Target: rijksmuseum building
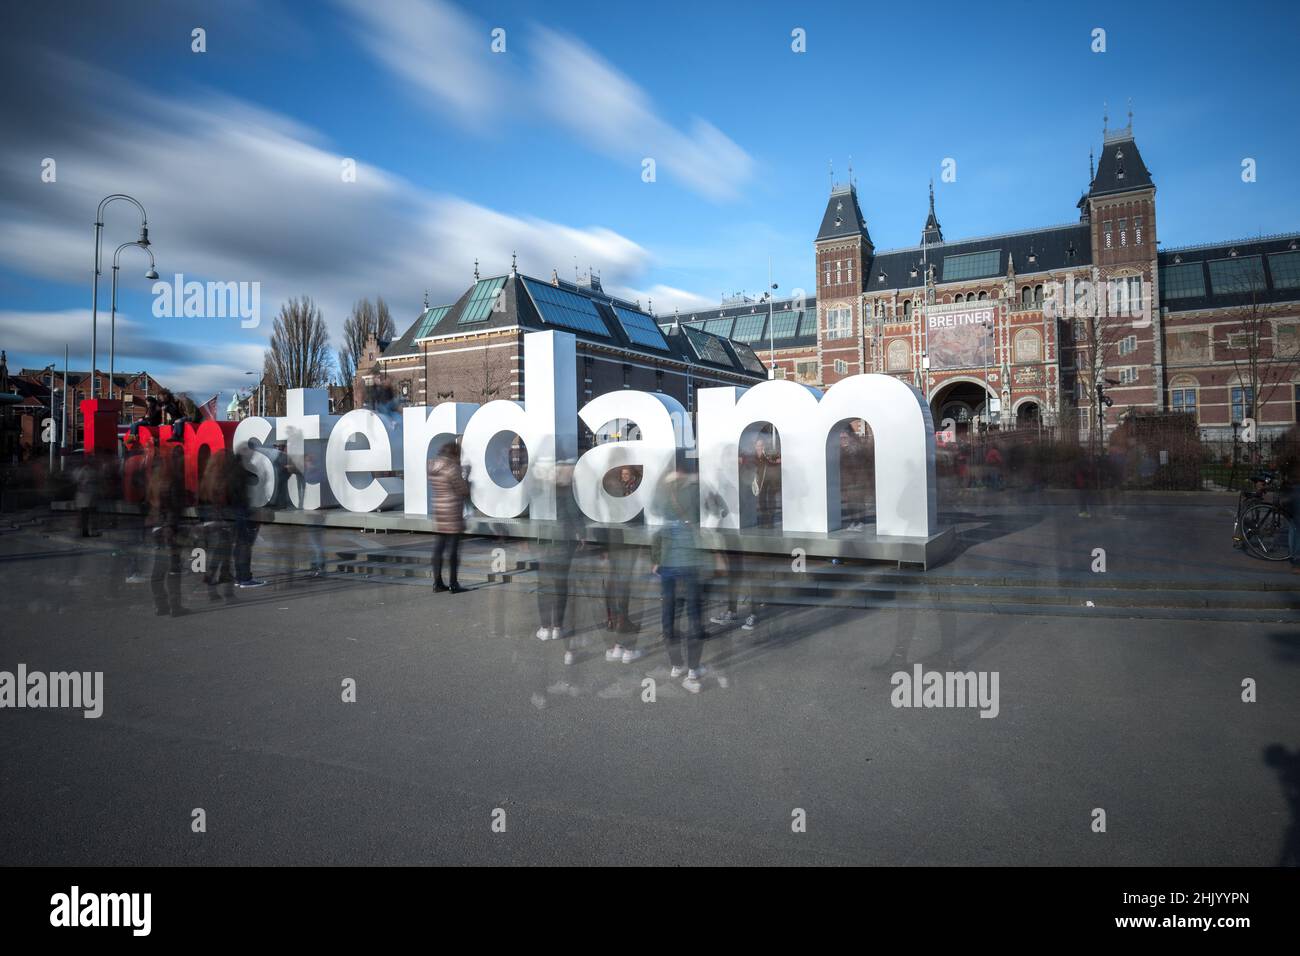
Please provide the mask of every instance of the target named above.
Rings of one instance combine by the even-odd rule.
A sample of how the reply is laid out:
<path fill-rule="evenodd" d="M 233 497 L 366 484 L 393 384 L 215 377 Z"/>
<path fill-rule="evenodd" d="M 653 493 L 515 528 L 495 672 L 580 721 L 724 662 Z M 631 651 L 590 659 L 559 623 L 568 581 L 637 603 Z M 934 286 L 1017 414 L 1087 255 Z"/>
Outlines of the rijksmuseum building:
<path fill-rule="evenodd" d="M 1165 249 L 1159 246 L 1155 183 L 1133 137 L 1131 117 L 1127 128 L 1104 131 L 1102 149 L 1074 222 L 977 238 L 947 240 L 935 211 L 933 191 L 917 245 L 876 250 L 853 183 L 833 188 L 814 241 L 816 295 L 772 301 L 736 298 L 712 309 L 665 316 L 604 293 L 597 278 L 574 283 L 511 274 L 477 280 L 456 303 L 427 309 L 400 338 L 386 345 L 373 342 L 357 380 L 364 386 L 385 378 L 412 404 L 522 397 L 522 333 L 547 328 L 564 328 L 578 337 L 578 404 L 613 389 L 663 390 L 694 410 L 694 389 L 714 385 L 748 385 L 774 375 L 820 387 L 868 371 L 901 377 L 926 395 L 936 424 L 982 422 L 988 427 L 1053 427 L 1082 436 L 1095 427 L 1097 380 L 1113 404 L 1103 422 L 1108 429 L 1132 413 L 1177 412 L 1192 416 L 1204 437 L 1233 437 L 1233 424 L 1254 416 L 1262 436 L 1294 426 L 1300 406 L 1300 233 Z M 1119 316 L 1060 307 L 1054 288 L 1073 292 L 1088 284 Z"/>

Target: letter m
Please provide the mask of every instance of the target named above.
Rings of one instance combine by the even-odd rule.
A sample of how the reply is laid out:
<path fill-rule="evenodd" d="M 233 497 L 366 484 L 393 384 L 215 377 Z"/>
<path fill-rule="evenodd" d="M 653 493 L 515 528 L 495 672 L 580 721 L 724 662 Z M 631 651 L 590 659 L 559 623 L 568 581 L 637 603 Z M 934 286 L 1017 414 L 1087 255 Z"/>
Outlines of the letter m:
<path fill-rule="evenodd" d="M 937 531 L 934 428 L 930 408 L 917 388 L 886 374 L 859 374 L 836 383 L 826 392 L 785 380 L 771 380 L 747 389 L 732 387 L 699 390 L 698 439 L 702 499 L 714 493 L 725 506 L 725 515 L 713 514 L 706 522 L 712 526 L 738 528 L 755 523 L 754 497 L 748 484 L 740 486 L 739 455 L 752 452 L 752 441 L 765 422 L 773 424 L 780 442 L 780 470 L 783 531 L 798 533 L 834 531 L 841 527 L 839 425 L 858 418 L 865 420 L 874 434 L 877 531 L 878 536 L 928 537 Z"/>
<path fill-rule="evenodd" d="M 234 317 L 240 314 L 239 286 L 238 282 L 218 282 L 212 281 L 207 283 L 206 314 L 208 318 L 217 318 Z"/>

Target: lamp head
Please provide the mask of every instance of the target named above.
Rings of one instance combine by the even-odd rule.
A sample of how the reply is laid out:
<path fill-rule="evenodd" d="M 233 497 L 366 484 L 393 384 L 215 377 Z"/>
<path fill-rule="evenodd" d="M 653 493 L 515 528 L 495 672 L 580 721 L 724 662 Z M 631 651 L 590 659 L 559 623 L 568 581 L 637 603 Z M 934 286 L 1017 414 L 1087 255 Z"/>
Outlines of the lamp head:
<path fill-rule="evenodd" d="M 144 277 L 149 280 L 157 280 L 159 276 L 155 268 L 151 266 L 149 270 L 146 272 Z"/>

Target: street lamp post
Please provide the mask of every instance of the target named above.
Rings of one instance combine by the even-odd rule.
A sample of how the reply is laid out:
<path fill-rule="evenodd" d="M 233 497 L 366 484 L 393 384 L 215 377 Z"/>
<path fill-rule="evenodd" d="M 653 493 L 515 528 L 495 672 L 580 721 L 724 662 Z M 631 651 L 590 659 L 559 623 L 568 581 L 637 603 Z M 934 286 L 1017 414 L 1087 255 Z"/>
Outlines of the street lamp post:
<path fill-rule="evenodd" d="M 104 198 L 99 204 L 94 225 L 95 229 L 95 254 L 92 284 L 92 342 L 90 376 L 90 398 L 97 397 L 96 363 L 97 359 L 97 316 L 98 282 L 101 272 L 103 219 L 106 207 L 115 200 L 123 200 L 134 204 L 139 210 L 142 217 L 141 232 L 138 244 L 145 248 L 149 246 L 147 214 L 142 204 L 134 198 L 125 194 L 113 194 Z"/>
<path fill-rule="evenodd" d="M 154 256 L 147 243 L 138 240 L 121 244 L 115 251 L 113 258 L 111 292 L 110 351 L 109 399 L 114 398 L 115 350 L 115 323 L 119 265 L 119 260 L 121 252 L 128 247 L 137 246 L 141 248 L 148 254 L 150 261 L 150 269 L 144 274 L 146 279 L 154 280 L 158 278 Z"/>

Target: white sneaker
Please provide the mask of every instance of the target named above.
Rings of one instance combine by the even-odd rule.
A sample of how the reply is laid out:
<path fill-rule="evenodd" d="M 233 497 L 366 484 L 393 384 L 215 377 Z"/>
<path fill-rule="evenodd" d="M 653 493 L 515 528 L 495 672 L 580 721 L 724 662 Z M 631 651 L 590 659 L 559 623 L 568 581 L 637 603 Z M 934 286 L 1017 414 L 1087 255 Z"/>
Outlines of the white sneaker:
<path fill-rule="evenodd" d="M 562 638 L 563 634 L 562 628 L 555 627 L 550 630 L 550 640 L 558 640 Z"/>
<path fill-rule="evenodd" d="M 690 671 L 682 683 L 682 687 L 689 692 L 694 694 L 699 693 L 702 687 L 699 674 L 695 671 Z"/>
<path fill-rule="evenodd" d="M 564 666 L 571 666 L 574 662 L 575 658 L 574 651 L 565 651 L 564 658 Z"/>
<path fill-rule="evenodd" d="M 616 644 L 615 647 L 611 649 L 607 649 L 605 653 L 605 660 L 608 662 L 616 662 L 622 659 L 624 655 L 624 651 L 622 647 Z"/>
<path fill-rule="evenodd" d="M 683 667 L 677 666 L 672 666 L 670 673 L 670 678 L 675 679 L 681 676 L 687 670 Z"/>
<path fill-rule="evenodd" d="M 143 584 L 148 582 L 150 580 L 143 575 L 137 573 L 129 576 L 125 579 L 125 583 L 129 585 Z"/>
<path fill-rule="evenodd" d="M 743 630 L 750 631 L 754 630 L 756 626 L 756 615 L 750 614 L 746 619 L 742 627 Z"/>
<path fill-rule="evenodd" d="M 723 626 L 734 624 L 737 619 L 737 615 L 734 611 L 728 610 L 711 618 L 712 623 Z"/>
<path fill-rule="evenodd" d="M 551 629 L 544 627 L 540 627 L 535 635 L 538 640 L 545 641 L 549 640 L 550 638 Z"/>
<path fill-rule="evenodd" d="M 639 659 L 644 655 L 644 651 L 637 649 L 628 649 L 623 651 L 621 658 L 622 663 L 627 664 L 634 662 Z"/>
<path fill-rule="evenodd" d="M 267 586 L 267 582 L 259 579 L 250 579 L 246 581 L 236 583 L 236 587 L 243 589 L 259 588 Z"/>

